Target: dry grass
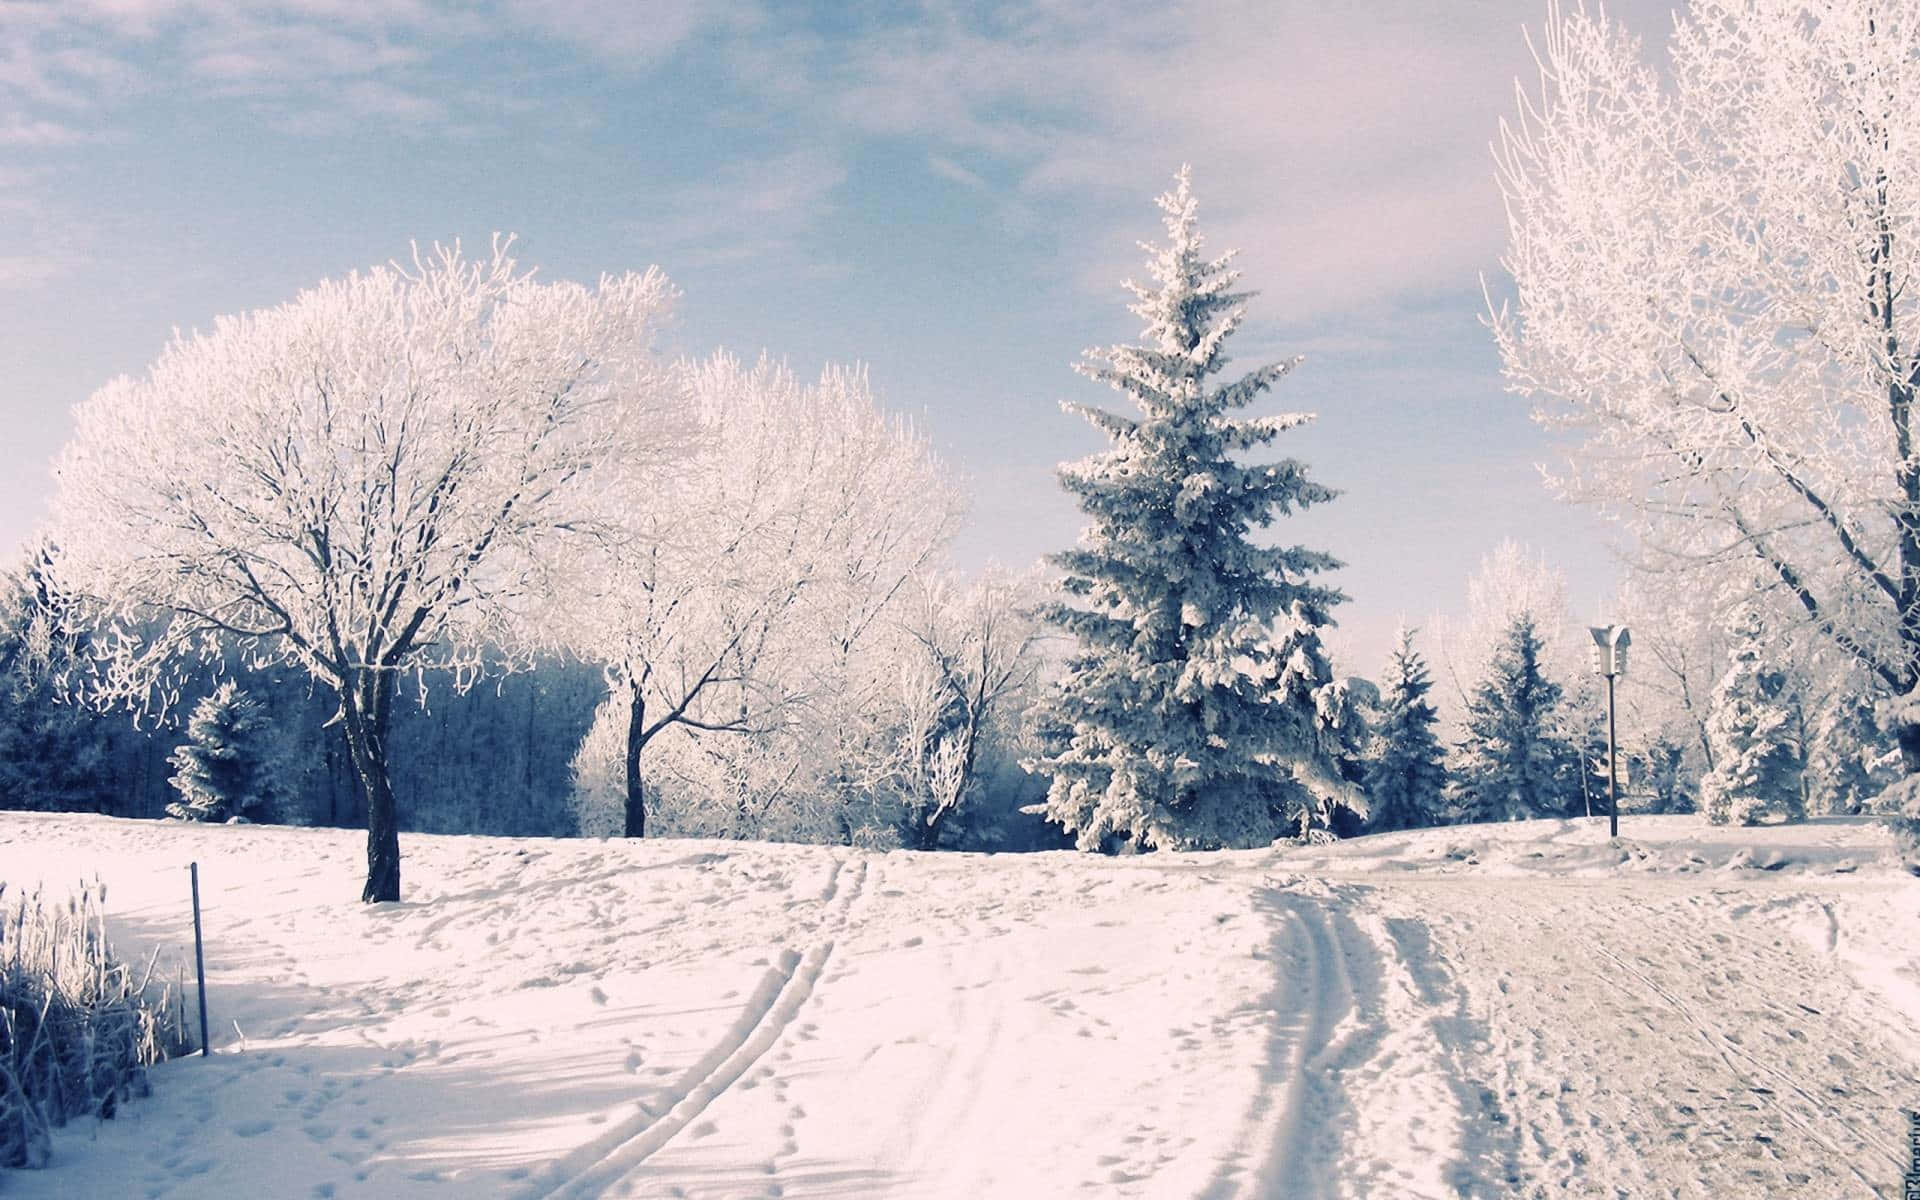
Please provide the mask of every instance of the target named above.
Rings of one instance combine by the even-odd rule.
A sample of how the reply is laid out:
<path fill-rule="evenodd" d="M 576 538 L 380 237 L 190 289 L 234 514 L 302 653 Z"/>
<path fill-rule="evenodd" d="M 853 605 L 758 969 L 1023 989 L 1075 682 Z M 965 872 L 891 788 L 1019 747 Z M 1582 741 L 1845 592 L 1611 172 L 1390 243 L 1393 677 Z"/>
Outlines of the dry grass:
<path fill-rule="evenodd" d="M 77 1116 L 111 1117 L 126 1098 L 147 1094 L 146 1067 L 189 1048 L 181 989 L 152 981 L 152 962 L 139 974 L 114 958 L 103 927 L 104 884 L 94 883 L 63 902 L 47 900 L 40 892 L 7 897 L 0 882 L 0 1166 L 41 1166 L 47 1160 L 50 1130 Z"/>

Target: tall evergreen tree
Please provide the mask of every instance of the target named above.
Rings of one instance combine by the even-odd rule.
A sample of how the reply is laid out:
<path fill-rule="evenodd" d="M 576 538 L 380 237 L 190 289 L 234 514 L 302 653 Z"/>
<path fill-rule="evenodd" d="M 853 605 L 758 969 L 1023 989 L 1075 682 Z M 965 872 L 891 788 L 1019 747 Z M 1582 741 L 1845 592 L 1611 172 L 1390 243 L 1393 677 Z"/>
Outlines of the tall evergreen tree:
<path fill-rule="evenodd" d="M 1427 697 L 1433 685 L 1425 659 L 1413 645 L 1413 629 L 1401 628 L 1381 686 L 1381 696 L 1366 777 L 1372 808 L 1372 829 L 1379 831 L 1418 828 L 1436 824 L 1440 820 L 1447 777 L 1443 749 L 1435 732 L 1437 711 Z"/>
<path fill-rule="evenodd" d="M 1333 498 L 1296 460 L 1247 467 L 1233 457 L 1307 421 L 1307 414 L 1235 417 L 1299 361 L 1264 366 L 1228 384 L 1213 379 L 1227 365 L 1224 343 L 1242 322 L 1249 293 L 1235 291 L 1231 257 L 1203 258 L 1189 174 L 1183 167 L 1172 192 L 1159 198 L 1170 243 L 1148 262 L 1152 285 L 1127 284 L 1144 327 L 1141 343 L 1091 351 L 1079 370 L 1128 396 L 1138 415 L 1068 404 L 1112 439 L 1111 448 L 1060 470 L 1061 480 L 1091 519 L 1078 548 L 1053 556 L 1067 597 L 1046 609 L 1048 619 L 1073 635 L 1078 647 L 1036 728 L 1053 732 L 1027 767 L 1051 777 L 1044 815 L 1074 834 L 1083 850 L 1130 838 L 1140 848 L 1251 845 L 1267 842 L 1304 814 L 1309 826 L 1351 792 L 1323 751 L 1312 708 L 1300 702 L 1272 632 L 1278 618 L 1292 616 L 1317 628 L 1342 595 L 1305 579 L 1339 564 L 1318 550 L 1254 545 L 1250 533 L 1297 509 Z"/>
<path fill-rule="evenodd" d="M 1557 731 L 1557 711 L 1563 689 L 1546 675 L 1541 661 L 1543 646 L 1530 613 L 1522 612 L 1514 618 L 1495 651 L 1487 673 L 1469 698 L 1465 737 L 1450 787 L 1449 802 L 1456 818 L 1468 822 L 1504 821 L 1565 814 L 1571 808 L 1567 763 L 1577 755 Z"/>
<path fill-rule="evenodd" d="M 187 728 L 188 739 L 168 760 L 177 769 L 170 781 L 182 799 L 168 806 L 169 815 L 182 820 L 219 821 L 258 814 L 277 794 L 279 764 L 273 742 L 273 730 L 261 706 L 229 680 L 195 706 Z"/>
<path fill-rule="evenodd" d="M 1791 821 L 1805 819 L 1803 746 L 1795 733 L 1800 725 L 1799 704 L 1787 672 L 1768 661 L 1767 632 L 1758 606 L 1746 603 L 1734 611 L 1728 631 L 1733 635 L 1730 666 L 1712 692 L 1706 730 L 1715 765 L 1702 780 L 1703 806 L 1712 824 L 1756 824 L 1766 815 L 1777 813 Z"/>

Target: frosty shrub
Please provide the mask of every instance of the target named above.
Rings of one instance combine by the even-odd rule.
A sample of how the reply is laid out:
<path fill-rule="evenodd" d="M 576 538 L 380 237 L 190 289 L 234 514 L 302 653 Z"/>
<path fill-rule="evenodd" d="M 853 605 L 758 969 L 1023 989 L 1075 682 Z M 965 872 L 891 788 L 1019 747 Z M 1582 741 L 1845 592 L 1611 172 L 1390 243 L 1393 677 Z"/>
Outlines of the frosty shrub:
<path fill-rule="evenodd" d="M 229 680 L 195 706 L 187 728 L 188 741 L 173 752 L 168 761 L 177 771 L 170 779 L 181 800 L 168 806 L 167 813 L 175 819 L 214 822 L 258 817 L 277 794 L 280 759 L 274 731 L 263 707 Z"/>
<path fill-rule="evenodd" d="M 572 759 L 569 807 L 577 835 L 585 837 L 618 837 L 624 832 L 626 715 L 628 706 L 617 693 L 611 694 L 596 708 L 592 724 Z"/>
<path fill-rule="evenodd" d="M 1920 876 L 1920 775 L 1907 774 L 1886 789 L 1877 800 L 1876 807 L 1886 815 L 1902 861 L 1909 871 Z M 1920 685 L 1913 691 L 1883 703 L 1878 715 L 1883 725 L 1891 729 L 1913 728 L 1920 720 Z"/>
<path fill-rule="evenodd" d="M 183 1000 L 174 988 L 149 984 L 151 965 L 139 975 L 115 958 L 106 939 L 102 911 L 106 889 L 97 883 L 61 904 L 37 893 L 6 898 L 0 883 L 0 1166 L 43 1166 L 50 1151 L 50 1130 L 77 1116 L 114 1117 L 122 1100 L 147 1094 L 146 1067 L 188 1049 Z"/>

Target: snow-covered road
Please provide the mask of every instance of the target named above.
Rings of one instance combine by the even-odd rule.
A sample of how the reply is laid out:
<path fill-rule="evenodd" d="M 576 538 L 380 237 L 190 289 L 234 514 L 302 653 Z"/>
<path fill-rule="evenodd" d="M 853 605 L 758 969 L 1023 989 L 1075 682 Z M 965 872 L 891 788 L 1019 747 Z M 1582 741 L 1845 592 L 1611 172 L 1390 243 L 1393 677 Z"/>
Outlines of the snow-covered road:
<path fill-rule="evenodd" d="M 407 903 L 367 908 L 354 899 L 359 840 L 349 833 L 9 815 L 0 825 L 0 880 L 103 878 L 124 949 L 162 946 L 189 962 L 184 862 L 202 863 L 216 1055 L 156 1069 L 154 1098 L 60 1137 L 53 1168 L 4 1180 L 15 1196 L 1043 1197 L 1896 1195 L 1906 1153 L 1903 1108 L 1920 1107 L 1920 883 L 1892 868 L 1880 830 L 1850 822 L 1727 833 L 1686 818 L 1639 819 L 1617 847 L 1592 823 L 1541 822 L 1359 839 L 1330 848 L 1135 858 L 874 854 L 831 848 L 658 841 L 637 844 L 407 837 Z"/>

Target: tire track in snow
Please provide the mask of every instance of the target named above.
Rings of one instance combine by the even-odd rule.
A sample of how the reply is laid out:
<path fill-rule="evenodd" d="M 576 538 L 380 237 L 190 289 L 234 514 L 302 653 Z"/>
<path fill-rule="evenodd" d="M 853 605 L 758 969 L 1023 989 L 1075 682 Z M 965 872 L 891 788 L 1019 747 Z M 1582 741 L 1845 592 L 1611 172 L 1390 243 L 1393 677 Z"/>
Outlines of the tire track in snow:
<path fill-rule="evenodd" d="M 801 953 L 783 948 L 776 965 L 766 972 L 728 1033 L 667 1091 L 672 1103 L 663 1114 L 642 1106 L 639 1112 L 549 1165 L 537 1185 L 522 1194 L 524 1200 L 585 1200 L 598 1196 L 644 1163 L 699 1116 L 778 1042 L 813 992 L 835 947 L 835 934 L 844 929 L 852 904 L 864 892 L 869 871 L 868 859 L 860 858 L 854 862 L 851 882 L 843 882 L 847 861 L 837 860 L 820 898 L 827 907 L 821 926 L 828 935 Z"/>

